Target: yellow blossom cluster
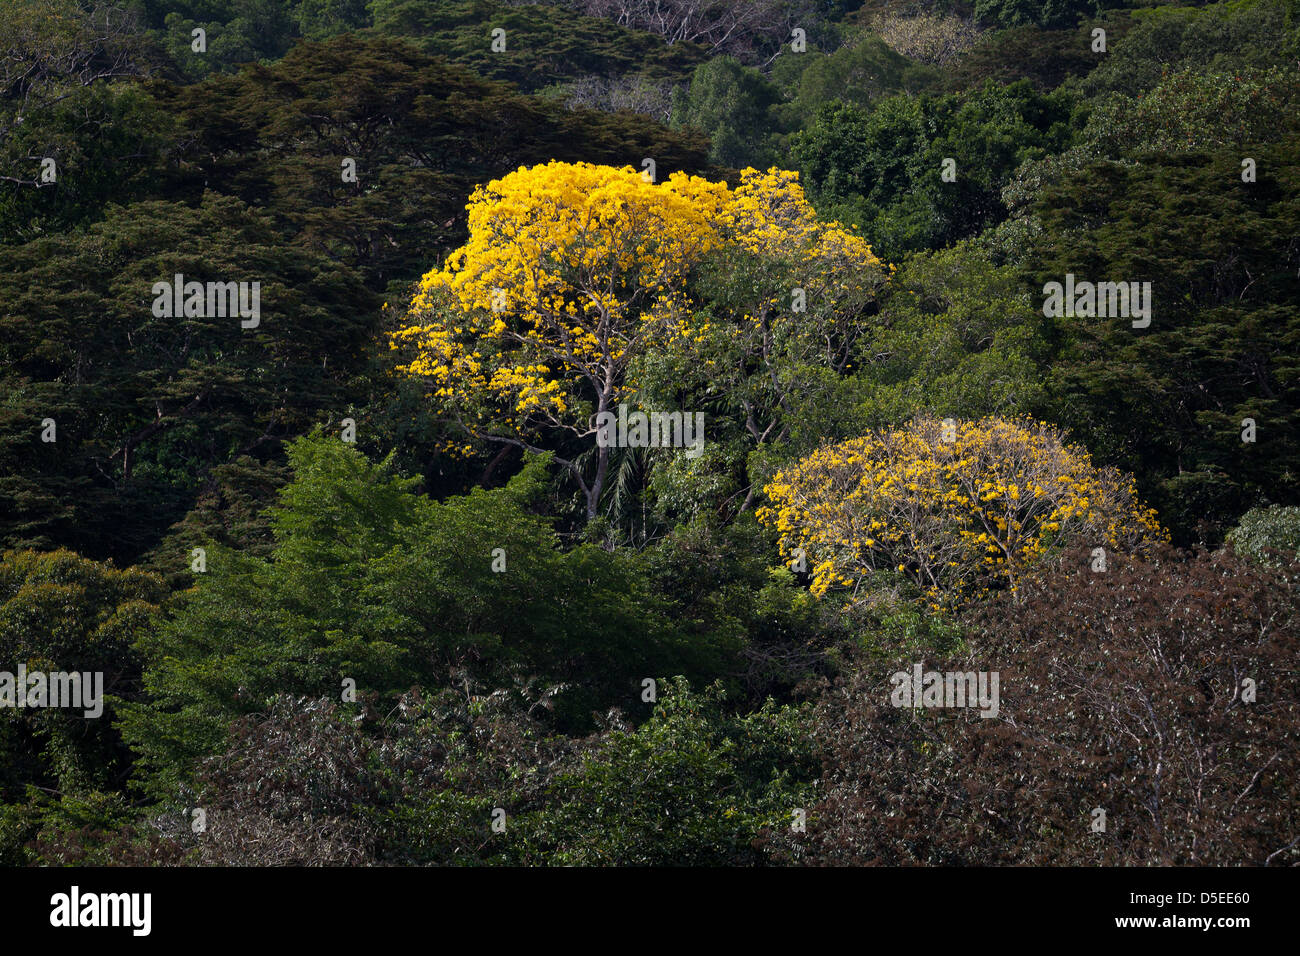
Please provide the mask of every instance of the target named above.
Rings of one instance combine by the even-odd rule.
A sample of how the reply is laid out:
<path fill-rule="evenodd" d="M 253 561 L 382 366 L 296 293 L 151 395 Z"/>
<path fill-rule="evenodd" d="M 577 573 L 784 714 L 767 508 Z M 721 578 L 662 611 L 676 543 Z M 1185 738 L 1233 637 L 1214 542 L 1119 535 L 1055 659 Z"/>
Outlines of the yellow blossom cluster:
<path fill-rule="evenodd" d="M 866 241 L 837 223 L 820 221 L 798 182 L 799 173 L 773 167 L 764 173 L 749 167 L 742 171 L 740 182 L 732 195 L 727 216 L 727 222 L 740 245 L 752 252 L 771 258 L 786 258 L 811 262 L 835 260 L 866 269 L 880 267 L 880 262 Z"/>
<path fill-rule="evenodd" d="M 425 379 L 437 401 L 456 408 L 487 403 L 499 424 L 507 420 L 517 429 L 546 423 L 582 433 L 595 399 L 612 408 L 635 388 L 628 380 L 630 362 L 648 350 L 683 336 L 708 334 L 708 326 L 693 328 L 696 304 L 686 294 L 686 278 L 703 257 L 715 249 L 732 246 L 803 269 L 811 296 L 836 295 L 835 283 L 883 270 L 865 241 L 836 224 L 819 222 L 793 172 L 744 170 L 736 188 L 677 172 L 658 184 L 636 169 L 555 161 L 521 169 L 476 189 L 468 204 L 469 241 L 423 277 L 408 311 L 409 324 L 392 335 L 393 348 L 409 348 L 414 355 L 399 371 Z M 769 312 L 790 308 L 788 288 L 739 321 L 739 325 L 762 326 Z"/>
<path fill-rule="evenodd" d="M 852 603 L 868 599 L 877 572 L 899 572 L 915 583 L 933 606 L 948 606 L 982 596 L 991 586 L 1016 588 L 1023 572 L 1050 549 L 1072 538 L 1126 552 L 1165 537 L 1153 510 L 1140 505 L 1132 480 L 1111 469 L 1094 467 L 1086 451 L 1064 443 L 1058 430 L 1043 421 L 991 419 L 957 423 L 923 416 L 906 425 L 823 448 L 775 476 L 765 490 L 772 504 L 760 510 L 759 519 L 779 531 L 784 555 L 801 549 L 810 561 L 814 592 L 820 596 L 837 587 L 849 589 Z"/>
<path fill-rule="evenodd" d="M 392 347 L 413 346 L 416 356 L 399 370 L 426 379 L 436 398 L 449 402 L 472 395 L 503 401 L 520 420 L 530 414 L 559 422 L 575 403 L 570 392 L 574 381 L 619 387 L 629 355 L 645 344 L 646 319 L 679 308 L 681 282 L 692 264 L 720 242 L 719 222 L 728 197 L 726 185 L 678 173 L 657 185 L 634 169 L 553 162 L 519 170 L 476 190 L 468 203 L 470 240 L 422 279 L 409 311 L 411 323 L 393 335 Z"/>

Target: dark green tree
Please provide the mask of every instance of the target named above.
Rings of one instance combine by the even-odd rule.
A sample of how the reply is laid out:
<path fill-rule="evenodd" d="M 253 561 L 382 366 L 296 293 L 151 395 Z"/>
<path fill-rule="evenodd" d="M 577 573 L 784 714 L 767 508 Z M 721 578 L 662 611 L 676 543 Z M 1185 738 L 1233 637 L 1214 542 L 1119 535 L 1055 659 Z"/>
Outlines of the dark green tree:
<path fill-rule="evenodd" d="M 1068 93 L 1038 94 L 1027 80 L 1003 87 L 988 82 L 982 89 L 959 95 L 889 96 L 867 110 L 849 105 L 827 106 L 808 130 L 793 137 L 793 151 L 813 199 L 826 207 L 825 212 L 859 225 L 885 258 L 896 259 L 905 251 L 942 247 L 973 235 L 1006 217 L 1001 190 L 1022 163 L 1064 149 L 1073 135 L 1070 122 L 1075 98 Z"/>
<path fill-rule="evenodd" d="M 189 509 L 207 469 L 241 455 L 273 457 L 281 440 L 347 408 L 351 378 L 365 366 L 370 323 L 378 305 L 350 270 L 318 254 L 285 246 L 268 220 L 235 199 L 208 194 L 195 206 L 157 201 L 109 208 L 103 221 L 85 230 L 0 249 L 0 531 L 8 545 L 72 546 L 93 557 L 136 558 Z M 197 282 L 248 282 L 260 282 L 260 315 L 254 328 L 238 315 L 158 316 L 156 283 L 173 283 L 175 274 Z"/>
<path fill-rule="evenodd" d="M 1072 429 L 1097 458 L 1137 474 L 1141 492 L 1181 541 L 1218 541 L 1249 507 L 1266 501 L 1294 505 L 1300 498 L 1300 377 L 1297 372 L 1300 325 L 1290 305 L 1300 295 L 1294 225 L 1300 216 L 1300 173 L 1294 139 L 1249 150 L 1258 165 L 1256 182 L 1243 182 L 1241 151 L 1142 156 L 1140 165 L 1092 165 L 1047 193 L 1039 209 L 1045 233 L 1026 267 L 1026 281 L 1038 292 L 1047 281 L 1063 282 L 1067 273 L 1093 281 L 1152 282 L 1150 326 L 1136 329 L 1128 318 L 1079 317 L 1056 320 L 1059 350 L 1050 381 L 1052 418 Z"/>
<path fill-rule="evenodd" d="M 688 89 L 680 88 L 673 98 L 673 126 L 698 128 L 708 135 L 711 143 L 710 158 L 717 164 L 736 168 L 753 167 L 765 170 L 776 162 L 776 153 L 770 143 L 775 131 L 772 109 L 780 100 L 780 92 L 756 70 L 744 66 L 731 57 L 719 57 L 698 66 Z"/>
<path fill-rule="evenodd" d="M 122 570 L 62 550 L 50 552 L 6 551 L 0 559 L 0 671 L 16 676 L 20 664 L 29 671 L 102 674 L 102 711 L 87 717 L 84 709 L 38 708 L 0 707 L 0 804 L 24 802 L 28 788 L 63 795 L 86 796 L 94 791 L 121 789 L 130 770 L 130 756 L 113 726 L 120 700 L 131 700 L 139 696 L 142 662 L 134 643 L 155 624 L 167 589 L 160 578 L 134 569 Z"/>

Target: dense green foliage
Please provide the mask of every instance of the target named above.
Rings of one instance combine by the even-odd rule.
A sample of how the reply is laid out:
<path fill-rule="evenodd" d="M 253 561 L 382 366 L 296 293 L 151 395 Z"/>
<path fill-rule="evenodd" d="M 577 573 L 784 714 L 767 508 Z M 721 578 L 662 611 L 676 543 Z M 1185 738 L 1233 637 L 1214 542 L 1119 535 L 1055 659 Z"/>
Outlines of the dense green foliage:
<path fill-rule="evenodd" d="M 231 718 L 258 710 L 277 693 L 314 697 L 336 691 L 350 678 L 357 688 L 392 697 L 414 686 L 436 687 L 461 678 L 497 686 L 520 674 L 566 688 L 555 700 L 565 724 L 580 724 L 592 708 L 624 702 L 643 675 L 697 671 L 689 658 L 706 659 L 724 649 L 684 644 L 626 556 L 587 545 L 561 552 L 548 520 L 526 511 L 545 481 L 542 462 L 531 463 L 503 488 L 436 503 L 411 493 L 412 480 L 395 478 L 334 438 L 297 441 L 288 454 L 295 476 L 270 513 L 275 545 L 264 562 L 219 547 L 208 552 L 203 581 L 179 600 L 168 623 L 141 643 L 150 662 L 143 679 L 153 703 L 133 709 L 124 729 L 141 753 L 143 766 L 165 772 L 188 767 L 220 741 Z"/>
<path fill-rule="evenodd" d="M 939 96 L 890 96 L 877 101 L 868 112 L 852 105 L 826 106 L 808 131 L 794 138 L 793 150 L 814 201 L 844 220 L 860 225 L 888 258 L 897 258 L 907 251 L 945 247 L 997 223 L 1006 213 L 999 193 L 1022 163 L 1063 150 L 1073 139 L 1069 123 L 1073 98 L 1067 94 L 1040 95 L 1024 80 L 1008 86 L 988 85 L 966 94 Z M 953 179 L 944 180 L 944 163 L 950 160 Z"/>
<path fill-rule="evenodd" d="M 1151 328 L 1139 331 L 1121 320 L 1060 319 L 1058 336 L 1066 343 L 1052 376 L 1054 416 L 1074 429 L 1095 452 L 1137 474 L 1143 491 L 1185 541 L 1197 533 L 1217 543 L 1243 512 L 1266 496 L 1282 504 L 1296 500 L 1300 453 L 1300 378 L 1296 377 L 1300 324 L 1291 305 L 1300 296 L 1294 226 L 1300 216 L 1300 173 L 1295 138 L 1255 150 L 1259 181 L 1242 183 L 1240 153 L 1226 150 L 1180 157 L 1145 155 L 1140 164 L 1090 166 L 1050 193 L 1043 205 L 1044 234 L 1028 269 L 1043 280 L 1070 270 L 1117 277 L 1141 276 L 1155 284 Z M 1246 436 L 1246 418 L 1256 423 L 1257 435 Z"/>
<path fill-rule="evenodd" d="M 104 673 L 105 715 L 89 722 L 75 711 L 4 709 L 0 715 L 0 798 L 7 802 L 24 796 L 24 788 L 42 787 L 73 795 L 100 789 L 120 789 L 130 768 L 130 757 L 111 725 L 120 701 L 138 697 L 141 684 L 141 658 L 135 644 L 154 626 L 167 590 L 157 577 L 135 570 L 119 570 L 61 550 L 44 553 L 7 551 L 0 562 L 0 653 L 5 661 L 23 661 L 31 670 Z"/>

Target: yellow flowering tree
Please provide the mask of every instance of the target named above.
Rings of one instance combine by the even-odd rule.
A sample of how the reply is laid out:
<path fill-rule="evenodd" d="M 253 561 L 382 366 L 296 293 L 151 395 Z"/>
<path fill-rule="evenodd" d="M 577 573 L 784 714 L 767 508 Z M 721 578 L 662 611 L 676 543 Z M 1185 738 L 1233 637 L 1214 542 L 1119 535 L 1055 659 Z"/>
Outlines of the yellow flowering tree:
<path fill-rule="evenodd" d="M 425 274 L 411 308 L 411 324 L 396 334 L 394 346 L 413 345 L 417 356 L 402 370 L 427 379 L 437 402 L 473 436 L 540 450 L 539 436 L 552 429 L 595 445 L 595 415 L 613 409 L 628 396 L 627 367 L 633 357 L 647 347 L 668 317 L 683 306 L 684 279 L 692 264 L 717 243 L 727 187 L 677 172 L 661 185 L 635 169 L 555 162 L 519 170 L 476 190 L 468 203 L 470 241 L 450 256 L 443 267 Z M 575 459 L 556 456 L 582 487 L 588 518 L 594 517 L 606 476 L 609 449 L 597 446 L 594 474 L 588 475 Z"/>
<path fill-rule="evenodd" d="M 1152 510 L 1140 505 L 1132 480 L 1112 469 L 1094 467 L 1086 450 L 1066 444 L 1057 429 L 1045 423 L 987 418 L 977 422 L 944 422 L 927 416 L 907 425 L 823 448 L 782 472 L 764 489 L 772 503 L 759 511 L 760 520 L 778 529 L 784 555 L 804 552 L 818 596 L 836 587 L 849 590 L 851 605 L 870 598 L 878 572 L 898 573 L 911 580 L 934 606 L 948 606 L 976 598 L 992 587 L 1009 587 L 1015 594 L 1023 572 L 1048 550 L 1070 538 L 1091 542 L 1094 547 L 1129 552 L 1165 537 Z"/>
<path fill-rule="evenodd" d="M 630 372 L 638 358 L 666 348 L 674 339 L 689 335 L 695 306 L 689 295 L 692 272 L 711 252 L 737 252 L 803 260 L 814 299 L 829 281 L 825 269 L 877 264 L 863 241 L 832 224 L 818 223 L 791 174 L 745 172 L 737 189 L 677 172 L 660 184 L 633 168 L 555 162 L 518 170 L 475 191 L 468 205 L 470 241 L 424 278 L 409 311 L 409 324 L 394 335 L 393 348 L 409 347 L 414 355 L 401 369 L 426 381 L 438 405 L 473 437 L 534 449 L 578 448 L 578 454 L 555 456 L 581 486 L 589 519 L 595 516 L 608 473 L 609 449 L 596 443 L 596 416 L 630 399 L 639 388 Z"/>

